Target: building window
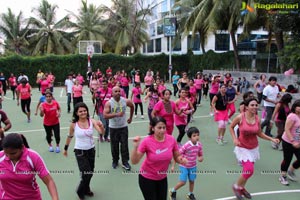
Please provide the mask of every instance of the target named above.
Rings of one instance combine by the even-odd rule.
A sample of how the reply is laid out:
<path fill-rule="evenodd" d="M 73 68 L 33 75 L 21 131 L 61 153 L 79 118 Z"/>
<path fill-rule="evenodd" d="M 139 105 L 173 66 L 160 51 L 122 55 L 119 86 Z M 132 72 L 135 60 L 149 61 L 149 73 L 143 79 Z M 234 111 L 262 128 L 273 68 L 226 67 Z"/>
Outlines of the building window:
<path fill-rule="evenodd" d="M 253 34 L 249 35 L 251 36 L 245 37 L 239 33 L 238 36 L 238 42 L 237 46 L 239 51 L 245 51 L 256 50 L 257 46 L 257 43 L 259 43 L 261 39 L 262 40 L 267 40 L 268 36 L 267 35 Z"/>
<path fill-rule="evenodd" d="M 174 42 L 174 37 L 172 37 L 172 48 L 173 46 L 172 51 L 181 51 L 181 37 L 180 37 L 175 41 Z M 169 52 L 169 37 L 167 40 L 167 49 Z"/>
<path fill-rule="evenodd" d="M 153 46 L 154 40 L 150 40 L 147 45 L 147 51 L 148 53 L 152 53 L 154 50 L 154 44 Z"/>
<path fill-rule="evenodd" d="M 146 53 L 146 43 L 144 43 L 143 46 L 143 53 Z"/>
<path fill-rule="evenodd" d="M 159 20 L 161 21 L 157 22 L 157 35 L 159 35 L 163 34 L 163 20 Z"/>
<path fill-rule="evenodd" d="M 215 50 L 218 51 L 228 51 L 229 49 L 229 43 L 230 39 L 229 34 L 215 34 Z"/>
<path fill-rule="evenodd" d="M 153 23 L 154 24 L 150 24 L 149 31 L 149 35 L 151 36 L 155 36 L 155 24 Z"/>
<path fill-rule="evenodd" d="M 193 38 L 192 35 L 190 35 L 188 36 L 187 45 L 188 49 L 190 49 L 194 51 L 200 51 L 200 35 L 198 34 L 196 34 Z"/>
<path fill-rule="evenodd" d="M 155 45 L 155 51 L 157 52 L 161 52 L 161 38 L 157 39 L 156 38 Z"/>

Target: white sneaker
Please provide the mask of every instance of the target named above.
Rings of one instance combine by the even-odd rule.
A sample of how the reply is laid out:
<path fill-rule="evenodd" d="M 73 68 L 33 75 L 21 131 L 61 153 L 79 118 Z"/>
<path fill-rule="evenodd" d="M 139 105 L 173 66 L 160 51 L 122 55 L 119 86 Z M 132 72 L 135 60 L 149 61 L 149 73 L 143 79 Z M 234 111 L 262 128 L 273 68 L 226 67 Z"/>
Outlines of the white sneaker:
<path fill-rule="evenodd" d="M 279 145 L 276 143 L 272 141 L 271 140 L 271 145 L 273 149 L 278 149 Z"/>
<path fill-rule="evenodd" d="M 287 174 L 288 179 L 292 180 L 293 181 L 298 181 L 297 177 L 295 173 L 289 170 L 288 169 Z"/>
<path fill-rule="evenodd" d="M 144 119 L 144 117 L 145 116 L 141 115 L 141 119 Z"/>
<path fill-rule="evenodd" d="M 135 115 L 134 118 L 137 118 L 137 115 Z"/>
<path fill-rule="evenodd" d="M 214 116 L 214 113 L 212 112 L 210 112 L 210 116 Z"/>
<path fill-rule="evenodd" d="M 221 140 L 223 144 L 227 144 L 229 142 L 227 140 L 221 139 Z"/>
<path fill-rule="evenodd" d="M 279 178 L 280 183 L 287 186 L 289 185 L 289 183 L 287 179 L 287 177 L 281 176 Z"/>
<path fill-rule="evenodd" d="M 216 142 L 218 145 L 224 145 L 222 140 L 218 138 L 217 137 Z"/>

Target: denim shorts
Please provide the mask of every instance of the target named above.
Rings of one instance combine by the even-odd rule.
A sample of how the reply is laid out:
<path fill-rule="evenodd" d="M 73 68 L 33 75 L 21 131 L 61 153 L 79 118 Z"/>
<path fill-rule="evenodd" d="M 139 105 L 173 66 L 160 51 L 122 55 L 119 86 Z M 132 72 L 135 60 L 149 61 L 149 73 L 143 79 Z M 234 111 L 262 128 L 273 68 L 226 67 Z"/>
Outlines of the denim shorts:
<path fill-rule="evenodd" d="M 189 181 L 195 181 L 197 172 L 197 168 L 196 166 L 192 168 L 186 168 L 182 166 L 179 166 L 180 172 L 179 180 L 183 182 L 186 182 L 188 178 Z"/>

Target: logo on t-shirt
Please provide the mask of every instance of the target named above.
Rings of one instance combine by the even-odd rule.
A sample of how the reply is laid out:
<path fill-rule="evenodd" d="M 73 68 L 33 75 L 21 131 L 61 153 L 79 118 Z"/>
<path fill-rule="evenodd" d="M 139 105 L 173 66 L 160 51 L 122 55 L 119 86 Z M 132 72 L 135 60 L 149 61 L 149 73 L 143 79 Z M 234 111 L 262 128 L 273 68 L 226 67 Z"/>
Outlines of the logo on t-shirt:
<path fill-rule="evenodd" d="M 156 154 L 160 154 L 165 152 L 169 149 L 167 148 L 161 150 L 159 149 L 156 150 Z"/>

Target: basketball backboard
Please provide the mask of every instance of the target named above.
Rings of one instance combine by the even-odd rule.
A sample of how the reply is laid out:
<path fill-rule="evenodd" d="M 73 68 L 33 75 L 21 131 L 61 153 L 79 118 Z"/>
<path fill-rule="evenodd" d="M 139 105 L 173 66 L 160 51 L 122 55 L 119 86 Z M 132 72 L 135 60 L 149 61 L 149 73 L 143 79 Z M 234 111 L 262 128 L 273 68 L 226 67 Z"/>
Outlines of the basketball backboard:
<path fill-rule="evenodd" d="M 84 55 L 91 54 L 102 54 L 102 45 L 101 41 L 84 40 L 80 40 L 82 41 L 79 41 L 79 54 L 86 54 Z"/>

